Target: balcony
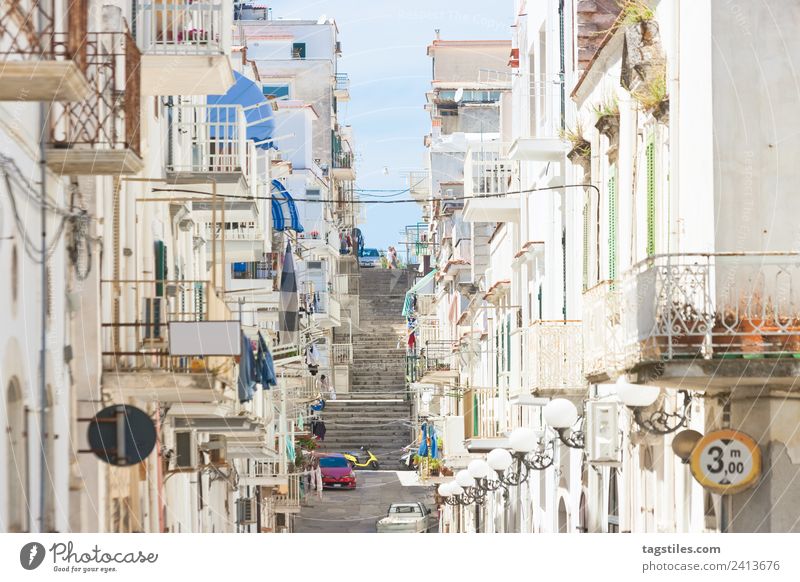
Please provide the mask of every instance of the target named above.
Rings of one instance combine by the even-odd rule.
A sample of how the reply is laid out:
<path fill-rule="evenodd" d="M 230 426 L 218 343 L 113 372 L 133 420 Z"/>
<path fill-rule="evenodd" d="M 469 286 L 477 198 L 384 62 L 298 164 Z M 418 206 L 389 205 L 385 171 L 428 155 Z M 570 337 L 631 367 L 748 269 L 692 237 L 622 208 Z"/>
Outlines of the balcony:
<path fill-rule="evenodd" d="M 289 482 L 289 475 L 285 473 L 285 467 L 282 467 L 285 463 L 277 461 L 254 462 L 250 471 L 240 476 L 240 484 L 247 486 L 268 486 L 288 488 Z"/>
<path fill-rule="evenodd" d="M 334 88 L 334 95 L 339 102 L 346 102 L 350 100 L 349 88 L 350 84 L 349 77 L 346 73 L 338 73 L 335 75 Z"/>
<path fill-rule="evenodd" d="M 217 223 L 216 228 L 210 223 L 205 224 L 205 239 L 215 244 L 220 257 L 225 261 L 256 262 L 265 255 L 266 243 L 263 230 L 253 221 L 232 222 L 226 221 L 226 228 L 222 228 L 222 223 Z"/>
<path fill-rule="evenodd" d="M 54 103 L 50 112 L 50 126 L 46 154 L 48 168 L 59 175 L 117 175 L 138 173 L 143 166 L 140 150 L 140 54 L 131 36 L 126 32 L 86 33 L 84 42 L 86 77 L 90 86 L 89 96 L 84 100 L 71 103 Z"/>
<path fill-rule="evenodd" d="M 142 0 L 134 3 L 135 11 L 134 19 L 138 45 L 142 53 L 142 90 L 145 95 L 193 95 L 224 94 L 234 83 L 234 77 L 228 55 L 231 43 L 232 17 L 229 4 L 223 0 Z"/>
<path fill-rule="evenodd" d="M 328 231 L 321 233 L 317 230 L 312 230 L 298 233 L 298 243 L 303 249 L 308 251 L 317 256 L 324 254 L 336 258 L 340 255 L 339 242 L 338 237 L 335 231 Z"/>
<path fill-rule="evenodd" d="M 90 95 L 90 85 L 86 78 L 87 46 L 84 42 L 87 30 L 88 0 L 78 0 L 71 2 L 66 15 L 56 13 L 56 0 L 18 0 L 14 2 L 4 2 L 0 14 L 0 101 L 43 101 L 48 103 L 58 101 L 82 101 Z M 39 31 L 38 22 L 43 25 Z"/>
<path fill-rule="evenodd" d="M 261 260 L 245 261 L 238 261 L 230 264 L 226 286 L 226 290 L 230 293 L 245 293 L 249 296 L 262 295 L 271 295 L 273 291 L 277 291 L 277 276 L 278 254 L 274 252 L 263 254 Z"/>
<path fill-rule="evenodd" d="M 340 304 L 332 295 L 329 291 L 300 292 L 300 307 L 313 317 L 316 322 L 322 327 L 337 327 L 341 324 Z"/>
<path fill-rule="evenodd" d="M 562 396 L 574 393 L 584 393 L 587 387 L 583 372 L 583 349 L 582 326 L 580 321 L 536 321 L 525 332 L 525 340 L 527 344 L 527 388 L 522 392 L 539 396 Z"/>
<path fill-rule="evenodd" d="M 277 493 L 273 493 L 272 498 L 275 512 L 280 513 L 299 513 L 301 508 L 301 486 L 300 484 L 301 474 L 288 474 L 288 481 L 287 485 L 278 487 Z"/>
<path fill-rule="evenodd" d="M 520 218 L 520 200 L 517 194 L 512 197 L 504 195 L 512 190 L 513 175 L 512 164 L 504 158 L 505 144 L 497 141 L 470 145 L 466 155 L 464 187 L 464 204 L 463 217 L 466 222 L 518 222 Z"/>
<path fill-rule="evenodd" d="M 353 345 L 350 343 L 337 343 L 331 345 L 331 364 L 342 365 L 352 364 L 353 360 Z"/>
<path fill-rule="evenodd" d="M 208 281 L 166 280 L 102 280 L 101 285 L 102 305 L 107 306 L 101 326 L 103 378 L 104 389 L 115 396 L 155 399 L 165 402 L 220 403 L 225 386 L 235 385 L 233 356 L 174 356 L 170 344 L 170 322 L 229 322 L 232 318 L 228 309 L 217 296 Z"/>
<path fill-rule="evenodd" d="M 355 179 L 354 157 L 352 153 L 353 152 L 345 151 L 339 148 L 334 148 L 332 155 L 332 174 L 335 179 L 351 181 Z"/>
<path fill-rule="evenodd" d="M 791 384 L 800 372 L 800 253 L 734 253 L 662 255 L 645 260 L 627 272 L 615 283 L 605 283 L 584 295 L 585 315 L 584 342 L 595 346 L 593 354 L 587 353 L 586 376 L 608 376 L 622 372 L 637 372 L 645 380 L 657 378 L 662 385 L 698 380 L 710 388 L 736 385 Z"/>
<path fill-rule="evenodd" d="M 172 106 L 170 113 L 172 119 L 168 141 L 167 177 L 173 182 L 179 184 L 196 184 L 214 182 L 218 184 L 238 184 L 251 178 L 251 168 L 256 162 L 255 145 L 246 139 L 246 120 L 242 105 L 179 104 Z"/>
<path fill-rule="evenodd" d="M 426 340 L 418 342 L 416 354 L 406 356 L 406 374 L 408 382 L 434 383 L 451 381 L 459 375 L 459 354 L 451 340 Z"/>

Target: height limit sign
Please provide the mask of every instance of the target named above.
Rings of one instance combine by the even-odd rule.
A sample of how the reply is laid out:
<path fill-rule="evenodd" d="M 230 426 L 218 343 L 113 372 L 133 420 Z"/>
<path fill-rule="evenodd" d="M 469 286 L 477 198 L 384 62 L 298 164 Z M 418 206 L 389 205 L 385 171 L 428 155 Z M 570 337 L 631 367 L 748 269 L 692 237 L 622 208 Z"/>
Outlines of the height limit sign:
<path fill-rule="evenodd" d="M 758 445 L 752 437 L 739 431 L 725 429 L 708 433 L 697 442 L 691 454 L 691 471 L 695 479 L 708 490 L 721 494 L 733 494 L 748 488 L 758 480 L 761 472 L 761 453 Z"/>

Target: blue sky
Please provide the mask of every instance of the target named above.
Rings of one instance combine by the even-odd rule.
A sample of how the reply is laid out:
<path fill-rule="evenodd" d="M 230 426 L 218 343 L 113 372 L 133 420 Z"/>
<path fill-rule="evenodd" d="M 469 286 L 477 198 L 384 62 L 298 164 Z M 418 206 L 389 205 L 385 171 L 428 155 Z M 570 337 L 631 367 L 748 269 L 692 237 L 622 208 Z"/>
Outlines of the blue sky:
<path fill-rule="evenodd" d="M 434 29 L 439 28 L 443 40 L 470 39 L 510 39 L 514 3 L 510 0 L 406 0 L 399 2 L 352 0 L 277 0 L 269 3 L 273 17 L 316 19 L 323 15 L 334 18 L 339 28 L 343 53 L 339 71 L 349 73 L 351 85 L 351 101 L 345 105 L 344 123 L 353 125 L 357 152 L 357 188 L 402 189 L 407 186 L 406 171 L 422 168 L 424 151 L 423 138 L 430 130 L 429 116 L 424 109 L 426 91 L 430 88 L 431 62 L 426 53 L 426 47 L 434 37 Z M 419 220 L 420 213 L 417 205 L 412 204 L 368 205 L 367 223 L 364 228 L 367 247 L 385 248 L 400 241 L 402 228 Z M 383 168 L 388 167 L 389 175 L 384 175 Z M 405 247 L 397 246 L 402 255 Z"/>

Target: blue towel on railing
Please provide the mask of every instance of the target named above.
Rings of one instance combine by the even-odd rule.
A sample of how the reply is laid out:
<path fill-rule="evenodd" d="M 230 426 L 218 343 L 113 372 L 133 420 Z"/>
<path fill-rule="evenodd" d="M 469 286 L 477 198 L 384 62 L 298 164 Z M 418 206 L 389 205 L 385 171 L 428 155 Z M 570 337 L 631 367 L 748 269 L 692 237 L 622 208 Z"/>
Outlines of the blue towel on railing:
<path fill-rule="evenodd" d="M 259 381 L 264 389 L 269 389 L 269 387 L 277 385 L 277 379 L 274 366 L 274 362 L 265 340 L 259 331 L 258 336 L 258 346 L 257 365 L 258 371 L 257 376 Z"/>
<path fill-rule="evenodd" d="M 239 374 L 237 386 L 240 403 L 248 402 L 252 399 L 255 392 L 256 384 L 255 370 L 256 362 L 252 349 L 251 343 L 243 331 L 241 337 L 241 342 L 242 346 L 239 367 Z"/>

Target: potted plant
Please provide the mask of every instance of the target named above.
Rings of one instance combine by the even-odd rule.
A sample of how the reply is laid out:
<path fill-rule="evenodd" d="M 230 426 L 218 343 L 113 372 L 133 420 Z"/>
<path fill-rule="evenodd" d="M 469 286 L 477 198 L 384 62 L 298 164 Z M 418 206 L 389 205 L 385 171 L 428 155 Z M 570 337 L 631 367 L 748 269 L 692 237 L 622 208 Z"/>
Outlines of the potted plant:
<path fill-rule="evenodd" d="M 568 128 L 560 130 L 559 137 L 570 144 L 571 148 L 567 156 L 573 163 L 587 167 L 589 163 L 591 154 L 591 144 L 584 136 L 583 128 L 580 121 L 574 129 Z"/>
<path fill-rule="evenodd" d="M 593 107 L 597 118 L 595 126 L 601 134 L 606 136 L 611 141 L 615 141 L 618 135 L 619 129 L 619 119 L 620 121 L 618 101 L 615 96 Z"/>
<path fill-rule="evenodd" d="M 663 72 L 662 74 L 652 79 L 644 86 L 642 91 L 635 91 L 631 94 L 639 103 L 644 111 L 651 113 L 657 121 L 665 123 L 668 121 L 669 113 L 669 98 L 667 94 L 666 83 L 666 76 Z"/>

